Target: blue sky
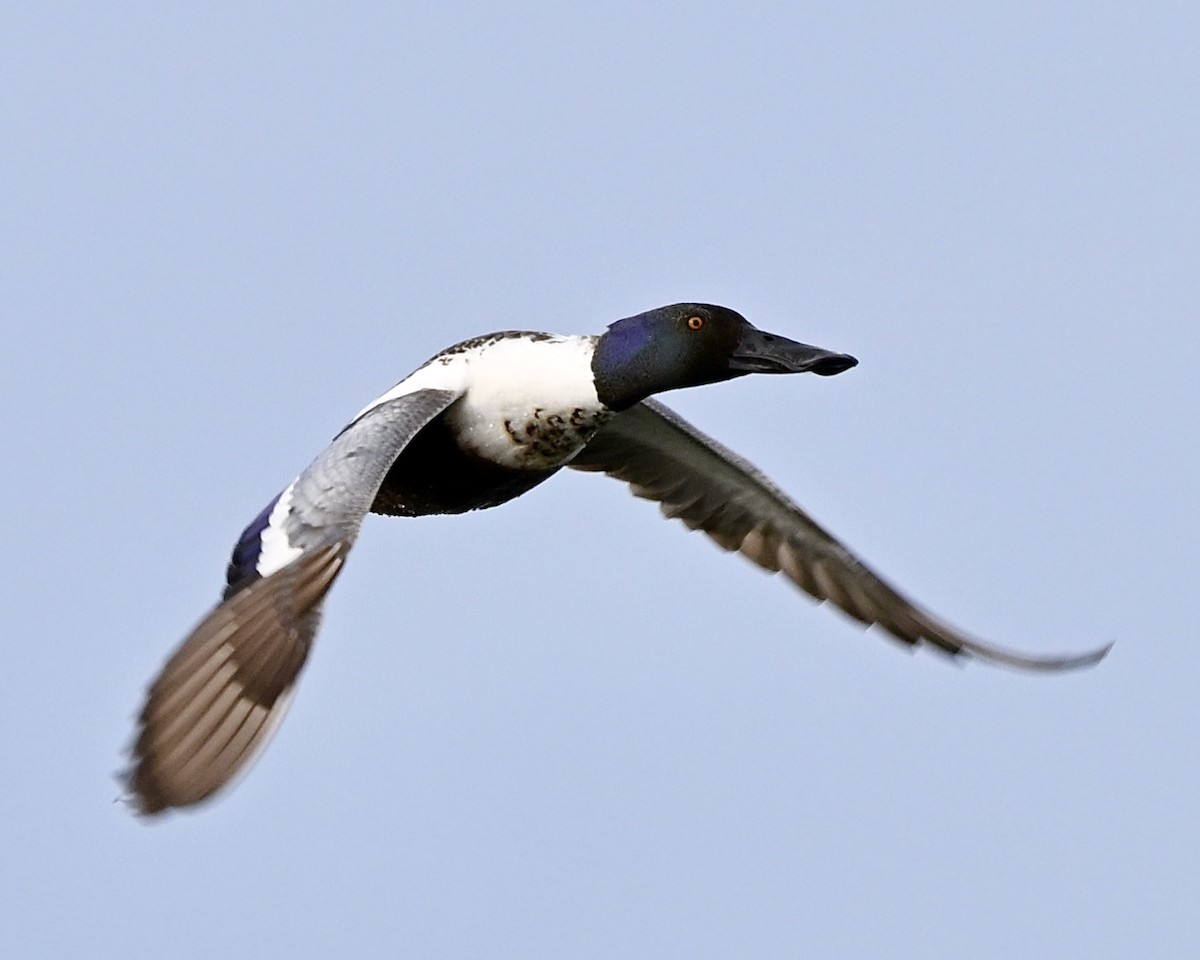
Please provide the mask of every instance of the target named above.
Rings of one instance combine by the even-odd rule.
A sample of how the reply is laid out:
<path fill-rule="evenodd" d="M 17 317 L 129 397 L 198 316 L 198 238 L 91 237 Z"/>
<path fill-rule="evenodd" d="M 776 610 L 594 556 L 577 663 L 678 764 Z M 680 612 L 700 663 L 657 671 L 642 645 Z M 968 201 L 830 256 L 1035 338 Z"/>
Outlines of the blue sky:
<path fill-rule="evenodd" d="M 1200 947 L 1195 607 L 1200 179 L 1195 6 L 1051 3 L 1029 4 L 441 4 L 10 5 L 0 16 L 0 293 L 7 511 L 5 668 L 0 674 L 1 955 L 16 957 L 879 957 L 1192 957 Z M 1044 653 L 1118 642 L 1095 671 L 1044 678 L 906 653 L 708 544 L 603 478 L 566 474 L 505 508 L 459 518 L 371 519 L 327 607 L 325 625 L 287 722 L 249 778 L 202 811 L 144 825 L 117 802 L 113 780 L 145 682 L 217 596 L 236 533 L 362 405 L 446 344 L 499 328 L 594 332 L 618 317 L 684 298 L 727 303 L 767 329 L 858 356 L 861 366 L 837 378 L 756 378 L 668 396 L 669 404 L 754 462 L 886 575 L 937 612 L 993 641 Z"/>

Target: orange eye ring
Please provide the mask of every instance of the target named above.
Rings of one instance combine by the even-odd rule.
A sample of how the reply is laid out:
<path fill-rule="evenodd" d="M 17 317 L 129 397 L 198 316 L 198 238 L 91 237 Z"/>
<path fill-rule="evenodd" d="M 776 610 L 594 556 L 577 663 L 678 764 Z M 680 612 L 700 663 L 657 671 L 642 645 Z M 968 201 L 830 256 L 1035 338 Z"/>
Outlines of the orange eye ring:
<path fill-rule="evenodd" d="M 693 331 L 697 331 L 703 328 L 704 324 L 704 318 L 694 315 L 688 318 L 687 323 L 688 328 Z"/>

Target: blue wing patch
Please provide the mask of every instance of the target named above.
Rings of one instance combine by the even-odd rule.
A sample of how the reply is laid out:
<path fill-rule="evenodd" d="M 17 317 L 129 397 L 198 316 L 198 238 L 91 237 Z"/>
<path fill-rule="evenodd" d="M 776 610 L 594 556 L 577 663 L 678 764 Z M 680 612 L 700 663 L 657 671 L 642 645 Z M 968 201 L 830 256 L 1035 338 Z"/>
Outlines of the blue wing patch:
<path fill-rule="evenodd" d="M 268 527 L 270 516 L 283 493 L 276 495 L 243 531 L 233 550 L 226 574 L 226 585 L 222 599 L 226 600 L 262 577 L 256 568 L 262 551 L 262 533 Z"/>

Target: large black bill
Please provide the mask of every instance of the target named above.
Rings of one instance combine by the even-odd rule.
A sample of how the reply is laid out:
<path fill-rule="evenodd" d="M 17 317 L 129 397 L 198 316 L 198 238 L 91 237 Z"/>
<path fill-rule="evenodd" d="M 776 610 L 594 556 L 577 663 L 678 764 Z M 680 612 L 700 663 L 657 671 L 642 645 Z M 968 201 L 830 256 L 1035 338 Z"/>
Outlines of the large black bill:
<path fill-rule="evenodd" d="M 837 353 L 809 345 L 796 342 L 780 336 L 766 333 L 755 328 L 750 328 L 743 334 L 729 362 L 730 369 L 750 373 L 787 373 L 810 372 L 823 376 L 835 375 L 857 365 L 857 359 L 847 354 Z"/>

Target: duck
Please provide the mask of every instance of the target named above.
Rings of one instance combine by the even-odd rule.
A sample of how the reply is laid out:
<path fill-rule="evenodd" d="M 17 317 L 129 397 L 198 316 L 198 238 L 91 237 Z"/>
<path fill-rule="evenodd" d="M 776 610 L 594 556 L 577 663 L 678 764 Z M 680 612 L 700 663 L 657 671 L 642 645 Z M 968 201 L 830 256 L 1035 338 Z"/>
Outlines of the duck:
<path fill-rule="evenodd" d="M 244 772 L 280 726 L 318 631 L 324 598 L 341 572 L 367 513 L 410 517 L 493 508 L 530 491 L 564 468 L 602 473 L 628 484 L 634 495 L 658 502 L 663 512 L 771 573 L 779 572 L 818 602 L 829 602 L 863 627 L 875 626 L 900 644 L 1025 670 L 1055 672 L 1090 666 L 1103 658 L 1112 644 L 1080 654 L 1041 656 L 1017 652 L 975 639 L 906 597 L 805 512 L 759 470 L 653 398 L 660 393 L 761 374 L 838 375 L 858 365 L 857 358 L 761 331 L 733 309 L 706 303 L 675 303 L 615 321 L 598 337 L 509 330 L 469 339 L 443 350 L 369 404 L 245 527 L 232 550 L 221 600 L 184 639 L 147 689 L 124 774 L 126 798 L 137 814 L 152 815 L 205 802 Z"/>

